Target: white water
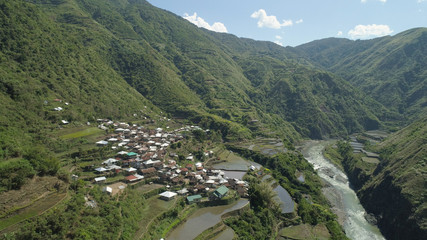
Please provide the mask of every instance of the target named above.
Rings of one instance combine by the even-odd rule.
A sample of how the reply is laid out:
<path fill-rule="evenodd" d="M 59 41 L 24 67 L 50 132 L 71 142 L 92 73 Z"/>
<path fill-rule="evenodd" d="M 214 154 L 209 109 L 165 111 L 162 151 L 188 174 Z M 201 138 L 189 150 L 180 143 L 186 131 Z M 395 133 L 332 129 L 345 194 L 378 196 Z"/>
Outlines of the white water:
<path fill-rule="evenodd" d="M 338 168 L 330 162 L 323 156 L 322 152 L 328 142 L 322 141 L 310 141 L 304 145 L 302 152 L 304 156 L 313 166 L 315 170 L 317 170 L 319 176 L 330 184 L 329 194 L 326 196 L 335 206 L 335 212 L 343 223 L 343 227 L 348 237 L 354 240 L 383 240 L 384 238 L 376 227 L 367 222 L 364 216 L 366 212 L 360 203 L 354 191 L 350 188 L 347 176 Z"/>

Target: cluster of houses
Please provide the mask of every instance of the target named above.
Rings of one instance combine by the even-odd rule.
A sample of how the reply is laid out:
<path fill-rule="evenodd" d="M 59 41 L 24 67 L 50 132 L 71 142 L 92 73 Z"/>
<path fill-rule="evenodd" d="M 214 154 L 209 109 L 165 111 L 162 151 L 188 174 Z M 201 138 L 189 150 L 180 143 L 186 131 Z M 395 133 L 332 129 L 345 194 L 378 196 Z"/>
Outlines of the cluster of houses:
<path fill-rule="evenodd" d="M 184 195 L 190 194 L 197 195 L 215 192 L 217 188 L 222 186 L 234 189 L 242 196 L 247 196 L 248 183 L 237 179 L 229 179 L 224 177 L 224 172 L 220 170 L 209 169 L 205 169 L 201 162 L 194 162 L 194 157 L 190 153 L 186 158 L 187 162 L 192 162 L 181 167 L 173 158 L 177 156 L 175 153 L 168 153 L 167 149 L 170 145 L 183 139 L 184 135 L 183 132 L 197 129 L 201 129 L 196 126 L 188 126 L 169 132 L 164 131 L 162 128 L 152 129 L 148 129 L 135 124 L 131 125 L 124 123 L 118 123 L 108 120 L 98 119 L 100 129 L 114 129 L 114 133 L 108 134 L 105 139 L 96 143 L 99 146 L 110 146 L 118 151 L 115 157 L 107 159 L 94 169 L 100 176 L 93 180 L 98 183 L 106 181 L 105 175 L 121 172 L 125 175 L 123 180 L 127 183 L 134 183 L 146 179 L 168 185 L 177 186 L 188 186 L 180 191 L 179 194 Z M 160 197 L 170 199 L 177 195 L 176 194 L 167 193 Z M 206 151 L 205 156 L 212 157 L 213 151 Z"/>

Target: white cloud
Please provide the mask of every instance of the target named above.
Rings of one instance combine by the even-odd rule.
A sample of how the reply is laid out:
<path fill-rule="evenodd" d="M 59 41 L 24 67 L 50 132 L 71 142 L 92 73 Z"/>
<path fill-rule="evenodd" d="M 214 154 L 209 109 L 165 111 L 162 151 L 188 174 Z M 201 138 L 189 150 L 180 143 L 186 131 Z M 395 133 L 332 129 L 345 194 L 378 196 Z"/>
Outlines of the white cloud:
<path fill-rule="evenodd" d="M 259 19 L 257 24 L 259 28 L 267 27 L 268 28 L 279 29 L 282 27 L 291 26 L 293 25 L 293 21 L 291 20 L 283 20 L 281 24 L 277 19 L 276 16 L 272 15 L 268 16 L 265 10 L 263 9 L 259 9 L 258 11 L 254 12 L 251 16 L 251 18 Z"/>
<path fill-rule="evenodd" d="M 283 46 L 283 44 L 281 40 L 282 40 L 282 37 L 278 35 L 276 35 L 275 38 L 276 40 L 273 42 L 281 46 Z"/>
<path fill-rule="evenodd" d="M 283 43 L 278 40 L 275 40 L 274 43 L 278 45 L 283 47 Z"/>
<path fill-rule="evenodd" d="M 379 37 L 391 34 L 393 32 L 388 25 L 379 25 L 374 24 L 370 25 L 358 25 L 348 32 L 348 35 L 353 39 L 366 39 L 375 37 Z"/>
<path fill-rule="evenodd" d="M 343 32 L 342 31 L 338 31 L 337 36 L 342 36 L 343 34 Z"/>
<path fill-rule="evenodd" d="M 297 24 L 303 23 L 303 19 L 300 19 L 295 22 Z"/>
<path fill-rule="evenodd" d="M 220 22 L 216 22 L 211 25 L 208 23 L 202 18 L 197 16 L 197 12 L 190 16 L 188 13 L 185 13 L 183 18 L 189 21 L 199 27 L 207 29 L 212 31 L 219 32 L 228 32 L 227 29 L 224 24 Z"/>
<path fill-rule="evenodd" d="M 417 0 L 417 3 L 421 3 L 427 1 L 427 0 Z"/>

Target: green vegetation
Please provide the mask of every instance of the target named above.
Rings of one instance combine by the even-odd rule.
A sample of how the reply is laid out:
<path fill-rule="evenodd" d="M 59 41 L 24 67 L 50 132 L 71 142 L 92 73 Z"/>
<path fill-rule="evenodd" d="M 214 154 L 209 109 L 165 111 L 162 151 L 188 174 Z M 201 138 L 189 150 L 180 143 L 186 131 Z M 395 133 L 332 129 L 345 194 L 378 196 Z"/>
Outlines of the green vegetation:
<path fill-rule="evenodd" d="M 277 223 L 273 214 L 269 209 L 264 209 L 261 211 L 255 212 L 254 210 L 250 210 L 245 212 L 238 217 L 231 217 L 225 220 L 225 222 L 228 226 L 232 227 L 239 239 L 272 239 L 273 228 Z"/>
<path fill-rule="evenodd" d="M 233 145 L 226 146 L 233 151 L 238 153 L 244 157 L 260 164 L 269 169 L 274 178 L 277 179 L 280 184 L 298 201 L 303 198 L 301 194 L 310 194 L 316 203 L 327 205 L 327 201 L 321 193 L 321 183 L 319 178 L 315 173 L 312 167 L 304 158 L 301 154 L 293 153 L 285 153 L 277 154 L 271 157 L 265 155 L 261 153 L 243 148 Z M 296 172 L 300 172 L 304 174 L 305 178 L 305 182 L 300 182 L 295 175 Z"/>
<path fill-rule="evenodd" d="M 87 128 L 83 130 L 71 133 L 64 135 L 61 136 L 62 139 L 70 139 L 83 137 L 92 135 L 101 132 L 101 130 L 96 127 L 91 127 L 93 128 Z"/>
<path fill-rule="evenodd" d="M 153 104 L 178 117 L 186 118 L 207 128 L 220 131 L 226 140 L 237 140 L 251 137 L 255 134 L 285 136 L 293 142 L 303 136 L 320 138 L 380 127 L 377 113 L 386 111 L 344 82 L 330 74 L 285 59 L 286 50 L 272 44 L 236 38 L 230 35 L 218 34 L 201 30 L 179 17 L 158 9 L 143 0 L 135 1 L 68 0 L 60 1 L 1 1 L 1 6 L 2 37 L 0 98 L 2 102 L 0 124 L 8 127 L 1 130 L 0 152 L 5 158 L 22 156 L 22 147 L 36 141 L 45 144 L 49 142 L 48 136 L 52 129 L 65 120 L 76 126 L 100 118 L 113 118 L 140 120 L 144 117 L 156 115 L 159 111 Z M 60 106 L 63 111 L 53 111 Z"/>
<path fill-rule="evenodd" d="M 326 146 L 324 151 L 323 154 L 328 160 L 332 162 L 338 167 L 342 170 L 344 170 L 343 165 L 343 158 L 338 151 L 338 147 L 336 144 L 332 144 Z"/>
<path fill-rule="evenodd" d="M 414 121 L 426 115 L 427 111 L 426 105 L 427 99 L 426 95 L 427 87 L 425 80 L 427 76 L 427 70 L 423 67 L 426 60 L 427 28 L 416 28 L 395 35 L 362 41 L 354 41 L 332 38 L 315 41 L 297 47 L 291 50 L 296 58 L 303 57 L 314 64 L 340 75 L 351 84 L 358 87 L 374 99 L 393 111 L 392 115 L 384 116 L 385 121 L 399 120 L 406 123 Z"/>
<path fill-rule="evenodd" d="M 389 136 L 384 142 L 380 143 L 377 149 L 380 153 L 380 163 L 373 173 L 372 177 L 365 183 L 358 193 L 359 196 L 366 209 L 376 215 L 381 215 L 384 217 L 378 221 L 379 226 L 385 232 L 385 236 L 391 239 L 405 238 L 406 239 L 417 239 L 427 234 L 425 213 L 427 210 L 426 200 L 427 158 L 427 118 L 424 118 Z M 392 197 L 395 201 L 389 201 Z M 398 221 L 399 225 L 395 225 Z"/>
<path fill-rule="evenodd" d="M 281 230 L 280 235 L 281 236 L 285 238 L 306 240 L 323 240 L 330 239 L 330 235 L 325 225 L 318 225 L 314 227 L 308 224 L 303 224 L 301 225 L 288 227 Z"/>
<path fill-rule="evenodd" d="M 19 189 L 25 182 L 26 178 L 30 178 L 34 176 L 36 172 L 35 171 L 29 162 L 22 159 L 17 160 L 13 160 L 5 162 L 0 162 L 0 192 L 2 191 L 14 189 Z"/>
<path fill-rule="evenodd" d="M 290 219 L 281 215 L 280 209 L 273 199 L 275 195 L 267 181 L 262 182 L 252 174 L 246 177 L 246 180 L 250 181 L 250 188 L 249 192 L 251 207 L 252 210 L 237 218 L 230 218 L 225 222 L 234 229 L 237 235 L 243 239 L 270 239 L 271 235 L 264 235 L 268 232 L 278 234 L 275 229 L 279 222 L 283 221 L 290 225 L 295 224 L 295 221 L 305 223 L 312 225 L 325 224 L 330 234 L 332 239 L 346 239 L 346 237 L 336 220 L 336 216 L 331 212 L 327 201 L 321 192 L 322 185 L 319 178 L 314 172 L 313 168 L 304 159 L 301 154 L 294 153 L 278 154 L 270 157 L 255 151 L 250 150 L 232 145 L 226 146 L 246 158 L 261 164 L 265 167 L 268 168 L 272 175 L 293 197 L 298 205 L 298 209 L 297 213 L 300 220 Z M 297 171 L 303 173 L 305 177 L 305 182 L 298 181 L 295 174 Z M 304 195 L 309 196 L 312 202 L 308 202 Z M 264 234 L 257 235 L 256 231 L 262 232 Z M 266 221 L 267 215 L 269 219 Z"/>
<path fill-rule="evenodd" d="M 427 36 L 425 29 L 416 29 L 394 36 L 367 41 L 327 40 L 319 43 L 326 45 L 318 54 L 313 52 L 319 42 L 293 49 L 283 48 L 272 43 L 241 39 L 231 35 L 206 31 L 173 14 L 156 8 L 143 0 L 0 0 L 0 193 L 18 189 L 35 176 L 57 176 L 59 185 L 68 185 L 69 172 L 78 171 L 80 179 L 70 185 L 70 199 L 30 221 L 13 237 L 19 239 L 61 239 L 65 238 L 88 239 L 128 239 L 144 233 L 157 238 L 163 236 L 189 213 L 180 201 L 156 207 L 153 215 L 146 213 L 155 201 L 148 196 L 142 197 L 135 191 L 127 190 L 120 197 L 111 197 L 101 193 L 100 187 L 85 188 L 85 180 L 95 177 L 90 167 L 113 155 L 110 147 L 94 148 L 92 142 L 105 132 L 94 127 L 87 127 L 85 123 L 97 124 L 97 119 L 117 119 L 132 123 L 149 123 L 164 127 L 170 123 L 164 119 L 175 117 L 192 124 L 197 124 L 210 132 L 195 130 L 185 141 L 172 144 L 171 148 L 179 155 L 178 163 L 184 163 L 186 154 L 192 153 L 197 160 L 203 161 L 206 145 L 228 142 L 242 142 L 259 136 L 281 138 L 289 152 L 268 157 L 256 152 L 230 145 L 230 149 L 271 169 L 271 175 L 297 200 L 299 221 L 310 224 L 325 224 L 334 239 L 342 238 L 342 232 L 320 191 L 321 183 L 311 167 L 300 154 L 294 152 L 293 144 L 303 138 L 322 138 L 343 136 L 355 132 L 383 127 L 417 119 L 425 115 L 425 48 Z M 348 146 L 340 143 L 334 157 L 340 152 L 344 168 L 361 170 L 356 175 L 365 184 L 360 193 L 364 202 L 371 197 L 368 190 L 383 183 L 395 184 L 412 206 L 424 206 L 425 200 L 416 194 L 424 186 L 425 152 L 425 139 L 419 130 L 396 137 L 408 142 L 390 141 L 380 149 L 382 161 L 376 169 L 348 153 Z M 251 187 L 253 209 L 226 221 L 241 238 L 264 238 L 268 232 L 279 232 L 272 227 L 281 224 L 267 188 L 255 181 Z M 424 224 L 425 207 L 415 209 L 415 226 Z M 25 219 L 40 213 L 27 209 L 29 213 L 15 218 Z M 298 181 L 295 173 L 304 174 L 305 182 Z M 311 196 L 313 204 L 307 202 L 302 194 Z M 121 175 L 114 175 L 108 181 L 120 180 Z M 93 207 L 86 205 L 92 200 L 98 205 Z M 351 85 L 362 85 L 362 91 Z M 389 172 L 393 172 L 392 179 L 387 178 Z M 333 71 L 337 76 L 318 67 Z M 329 47 L 329 41 L 336 47 Z M 394 148 L 403 145 L 405 149 Z"/>
<path fill-rule="evenodd" d="M 137 226 L 138 220 L 141 219 L 146 200 L 135 191 L 128 191 L 120 197 L 119 201 L 101 192 L 100 188 L 96 186 L 90 189 L 79 187 L 73 189 L 77 189 L 76 193 L 70 199 L 66 201 L 62 207 L 50 210 L 42 216 L 37 217 L 32 221 L 25 224 L 19 232 L 15 232 L 14 238 L 19 239 L 62 239 L 66 238 L 83 239 L 111 239 L 120 236 L 125 239 L 129 239 L 136 230 Z M 94 205 L 90 206 L 84 203 L 89 201 L 93 201 Z"/>
<path fill-rule="evenodd" d="M 66 193 L 61 193 L 55 192 L 50 194 L 45 198 L 39 201 L 32 202 L 30 206 L 26 206 L 22 209 L 14 209 L 12 216 L 8 217 L 1 216 L 3 217 L 0 223 L 0 230 L 2 230 L 13 225 L 30 218 L 35 217 L 40 214 L 47 210 L 62 200 L 66 197 Z"/>
<path fill-rule="evenodd" d="M 227 218 L 224 222 L 234 230 L 239 239 L 274 239 L 275 230 L 277 225 L 279 224 L 281 211 L 275 200 L 273 199 L 276 195 L 271 186 L 266 182 L 261 182 L 255 178 L 251 178 L 249 193 L 250 204 L 251 208 L 238 216 Z"/>
<path fill-rule="evenodd" d="M 380 153 L 380 164 L 367 163 L 362 160 L 360 154 L 353 154 L 350 145 L 342 140 L 337 143 L 338 148 L 329 150 L 331 156 L 339 156 L 336 160 L 341 161 L 353 185 L 356 189 L 359 197 L 366 210 L 378 217 L 378 224 L 386 237 L 392 239 L 417 239 L 426 234 L 425 219 L 424 214 L 427 208 L 425 198 L 426 191 L 425 186 L 427 176 L 426 153 L 427 133 L 427 118 L 424 118 L 391 135 L 384 141 L 373 148 Z"/>
<path fill-rule="evenodd" d="M 59 160 L 51 153 L 45 150 L 45 148 L 41 146 L 35 146 L 31 147 L 29 146 L 23 156 L 22 155 L 23 159 L 14 159 L 0 162 L 0 192 L 5 190 L 18 189 L 24 184 L 27 178 L 32 178 L 36 174 L 40 176 L 49 175 L 54 175 L 58 172 L 59 168 Z"/>

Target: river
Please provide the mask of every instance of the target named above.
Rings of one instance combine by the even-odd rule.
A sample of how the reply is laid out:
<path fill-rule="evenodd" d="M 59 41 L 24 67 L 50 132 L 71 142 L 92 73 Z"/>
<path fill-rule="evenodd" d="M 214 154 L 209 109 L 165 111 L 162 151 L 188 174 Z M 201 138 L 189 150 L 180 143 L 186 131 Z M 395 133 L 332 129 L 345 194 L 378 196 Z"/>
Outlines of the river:
<path fill-rule="evenodd" d="M 340 223 L 342 223 L 347 236 L 351 239 L 356 240 L 380 240 L 384 239 L 377 227 L 370 224 L 364 217 L 366 213 L 357 196 L 350 186 L 346 174 L 329 161 L 323 156 L 323 150 L 328 143 L 328 141 L 309 141 L 304 144 L 301 151 L 306 159 L 311 163 L 321 178 L 327 182 L 327 186 L 323 190 L 325 195 L 334 207 L 332 209 L 338 216 Z"/>

